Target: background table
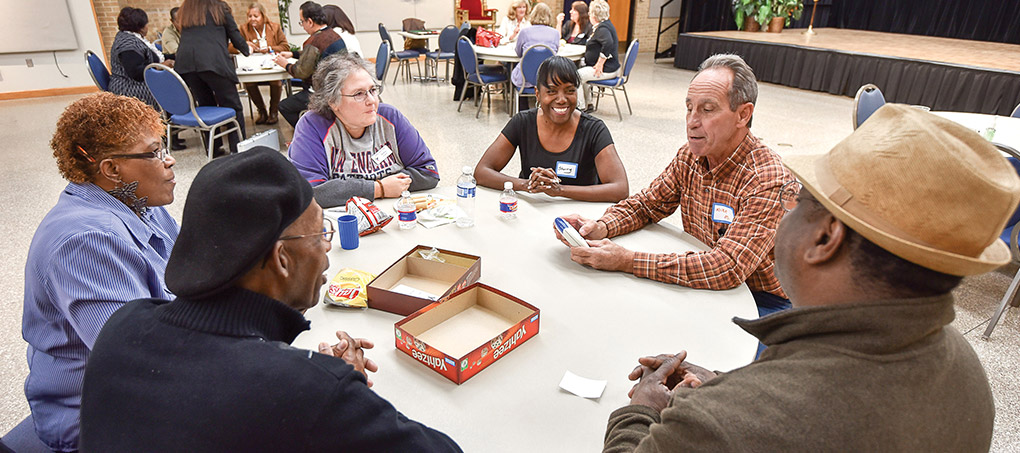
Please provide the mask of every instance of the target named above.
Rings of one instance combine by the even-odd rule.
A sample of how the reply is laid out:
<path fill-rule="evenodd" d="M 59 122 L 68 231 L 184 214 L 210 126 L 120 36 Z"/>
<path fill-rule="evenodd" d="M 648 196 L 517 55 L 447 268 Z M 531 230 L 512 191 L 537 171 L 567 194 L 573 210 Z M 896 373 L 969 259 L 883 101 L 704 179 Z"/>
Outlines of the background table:
<path fill-rule="evenodd" d="M 275 57 L 274 55 L 257 53 L 253 53 L 248 56 L 237 54 L 235 55 L 237 64 L 236 73 L 240 83 L 251 83 L 281 80 L 288 80 L 292 77 L 284 68 L 274 63 L 271 67 L 267 68 L 262 66 L 265 61 L 272 61 Z"/>
<path fill-rule="evenodd" d="M 936 111 L 932 113 L 962 125 L 974 131 L 983 136 L 983 132 L 990 127 L 995 127 L 995 133 L 990 142 L 1006 145 L 1020 152 L 1020 118 L 1009 117 L 986 114 L 959 112 Z"/>
<path fill-rule="evenodd" d="M 336 329 L 376 341 L 376 348 L 365 354 L 379 364 L 380 371 L 373 376 L 375 390 L 404 414 L 450 435 L 467 452 L 528 451 L 600 451 L 609 414 L 630 402 L 626 395 L 632 384 L 626 377 L 641 356 L 688 349 L 692 362 L 715 370 L 728 370 L 751 362 L 758 342 L 731 322 L 731 317 L 757 318 L 756 307 L 746 285 L 727 291 L 696 290 L 639 278 L 623 273 L 599 271 L 571 262 L 568 248 L 554 238 L 553 217 L 575 213 L 598 218 L 609 204 L 578 202 L 522 193 L 516 221 L 498 219 L 498 191 L 478 188 L 475 227 L 462 229 L 452 224 L 430 229 L 399 230 L 395 220 L 381 231 L 361 238 L 359 249 L 344 251 L 335 236 L 327 276 L 331 278 L 344 266 L 378 274 L 418 243 L 481 256 L 481 281 L 531 303 L 541 310 L 539 334 L 459 386 L 394 348 L 394 324 L 403 317 L 375 310 L 354 310 L 318 305 L 305 313 L 313 328 L 296 338 L 295 346 L 312 349 L 321 341 L 336 342 Z M 695 239 L 670 225 L 650 225 L 641 230 L 613 239 L 624 247 L 644 251 L 682 251 L 704 249 Z M 566 370 L 589 378 L 609 381 L 601 400 L 582 399 L 559 389 L 558 385 Z M 393 200 L 381 200 L 379 207 L 392 214 Z M 445 187 L 431 192 L 453 196 L 455 188 Z"/>
<path fill-rule="evenodd" d="M 516 55 L 516 43 L 511 42 L 498 46 L 494 48 L 472 45 L 479 59 L 516 63 L 520 61 L 522 57 Z M 585 51 L 585 46 L 572 44 L 560 44 L 557 55 L 567 58 L 573 61 L 578 61 L 583 58 Z"/>

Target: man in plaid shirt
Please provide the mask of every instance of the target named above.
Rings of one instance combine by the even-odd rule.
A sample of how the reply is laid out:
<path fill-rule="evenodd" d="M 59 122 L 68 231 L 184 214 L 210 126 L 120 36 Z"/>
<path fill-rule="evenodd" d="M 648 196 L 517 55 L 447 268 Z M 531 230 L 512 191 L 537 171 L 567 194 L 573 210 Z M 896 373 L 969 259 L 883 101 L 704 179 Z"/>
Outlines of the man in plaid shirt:
<path fill-rule="evenodd" d="M 587 219 L 575 214 L 564 216 L 589 242 L 590 248 L 572 247 L 571 258 L 576 262 L 598 269 L 629 272 L 640 277 L 702 289 L 730 289 L 747 282 L 761 315 L 791 307 L 775 276 L 773 250 L 776 228 L 784 213 L 780 203 L 780 188 L 794 178 L 777 155 L 749 131 L 757 93 L 757 83 L 752 70 L 739 56 L 719 54 L 705 60 L 689 87 L 686 102 L 687 143 L 663 172 L 646 188 L 613 206 L 598 220 Z M 673 214 L 679 207 L 685 231 L 712 248 L 706 252 L 656 253 L 636 252 L 624 248 L 607 239 L 636 230 Z"/>

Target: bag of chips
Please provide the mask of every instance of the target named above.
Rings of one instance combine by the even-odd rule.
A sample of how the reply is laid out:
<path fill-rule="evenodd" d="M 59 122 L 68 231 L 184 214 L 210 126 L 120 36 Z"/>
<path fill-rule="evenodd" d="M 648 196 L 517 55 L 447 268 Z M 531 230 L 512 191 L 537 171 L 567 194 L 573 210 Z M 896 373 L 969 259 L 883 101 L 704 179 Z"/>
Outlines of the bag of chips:
<path fill-rule="evenodd" d="M 376 277 L 373 274 L 348 268 L 344 268 L 339 271 L 330 282 L 328 289 L 324 297 L 324 302 L 332 305 L 350 308 L 367 308 L 367 285 Z"/>
<path fill-rule="evenodd" d="M 355 215 L 358 219 L 358 226 L 359 236 L 364 236 L 375 232 L 381 229 L 394 218 L 381 210 L 370 201 L 364 198 L 358 197 L 351 197 L 346 204 L 346 209 L 348 214 Z"/>

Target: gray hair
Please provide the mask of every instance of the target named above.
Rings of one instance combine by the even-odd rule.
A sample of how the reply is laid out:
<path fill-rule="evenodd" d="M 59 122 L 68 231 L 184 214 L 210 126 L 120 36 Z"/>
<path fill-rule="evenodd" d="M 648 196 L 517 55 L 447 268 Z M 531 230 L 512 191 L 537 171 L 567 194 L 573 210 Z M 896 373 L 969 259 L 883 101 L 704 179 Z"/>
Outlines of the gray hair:
<path fill-rule="evenodd" d="M 356 54 L 341 52 L 330 56 L 319 62 L 312 79 L 314 92 L 310 96 L 308 110 L 313 111 L 326 118 L 332 120 L 336 118 L 330 104 L 338 104 L 342 99 L 341 91 L 344 83 L 351 74 L 358 70 L 363 70 L 373 78 L 375 78 L 366 61 Z"/>
<path fill-rule="evenodd" d="M 745 103 L 756 104 L 758 89 L 756 78 L 752 70 L 740 56 L 733 54 L 715 54 L 704 60 L 698 68 L 698 72 L 695 77 L 702 72 L 712 68 L 728 68 L 733 74 L 733 79 L 729 93 L 730 111 L 736 111 L 739 106 Z M 750 118 L 747 127 L 751 126 Z"/>
<path fill-rule="evenodd" d="M 600 22 L 607 21 L 610 17 L 610 7 L 608 3 L 604 0 L 592 0 L 589 6 L 589 10 L 590 14 L 595 16 L 596 19 Z"/>

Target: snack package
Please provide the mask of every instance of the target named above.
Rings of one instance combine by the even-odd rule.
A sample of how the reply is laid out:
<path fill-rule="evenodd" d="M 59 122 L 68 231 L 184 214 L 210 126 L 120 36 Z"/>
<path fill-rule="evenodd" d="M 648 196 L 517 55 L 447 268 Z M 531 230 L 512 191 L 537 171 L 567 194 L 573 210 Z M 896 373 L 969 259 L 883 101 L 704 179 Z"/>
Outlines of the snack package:
<path fill-rule="evenodd" d="M 324 297 L 324 302 L 328 304 L 338 306 L 350 308 L 367 308 L 368 295 L 366 290 L 367 286 L 376 276 L 370 273 L 347 268 L 343 268 L 333 278 Z"/>
<path fill-rule="evenodd" d="M 359 197 L 352 197 L 346 202 L 347 213 L 354 215 L 358 218 L 358 226 L 359 236 L 364 236 L 375 232 L 379 230 L 389 223 L 394 217 L 382 211 L 369 200 Z"/>

